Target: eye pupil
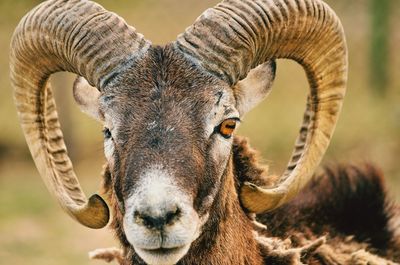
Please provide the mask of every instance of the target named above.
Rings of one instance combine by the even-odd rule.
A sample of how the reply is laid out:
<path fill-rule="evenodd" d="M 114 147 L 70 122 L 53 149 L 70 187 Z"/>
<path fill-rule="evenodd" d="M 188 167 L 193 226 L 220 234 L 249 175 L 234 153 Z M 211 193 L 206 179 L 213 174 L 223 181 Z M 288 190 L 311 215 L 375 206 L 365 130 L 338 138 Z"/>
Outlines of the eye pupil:
<path fill-rule="evenodd" d="M 108 128 L 104 128 L 103 130 L 103 134 L 105 139 L 109 139 L 113 137 L 112 136 L 111 132 Z"/>
<path fill-rule="evenodd" d="M 219 128 L 219 132 L 222 136 L 226 138 L 230 138 L 235 130 L 237 121 L 234 119 L 228 119 L 221 123 L 221 124 Z"/>
<path fill-rule="evenodd" d="M 226 128 L 233 129 L 235 129 L 236 125 L 235 123 L 231 124 L 226 124 Z"/>

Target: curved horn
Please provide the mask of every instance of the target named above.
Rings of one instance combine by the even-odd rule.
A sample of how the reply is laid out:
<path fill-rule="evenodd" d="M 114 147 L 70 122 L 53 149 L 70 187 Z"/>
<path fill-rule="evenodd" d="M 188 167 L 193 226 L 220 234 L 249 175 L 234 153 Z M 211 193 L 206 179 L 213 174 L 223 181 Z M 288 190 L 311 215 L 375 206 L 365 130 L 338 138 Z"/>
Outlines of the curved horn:
<path fill-rule="evenodd" d="M 225 80 L 232 86 L 246 76 L 249 70 L 270 59 L 283 58 L 293 59 L 303 66 L 308 78 L 310 86 L 309 102 L 302 127 L 287 169 L 275 187 L 258 187 L 248 182 L 241 189 L 241 198 L 243 205 L 251 211 L 259 213 L 275 209 L 295 196 L 309 180 L 319 163 L 328 146 L 340 112 L 345 93 L 347 78 L 347 49 L 343 29 L 339 20 L 335 14 L 326 4 L 319 0 L 227 0 L 202 14 L 192 26 L 183 34 L 179 36 L 175 46 L 190 58 L 195 60 L 210 72 Z"/>
<path fill-rule="evenodd" d="M 48 189 L 56 198 L 63 209 L 83 225 L 93 228 L 100 228 L 105 226 L 109 219 L 109 208 L 100 196 L 94 195 L 88 199 L 82 191 L 67 153 L 48 79 L 51 74 L 61 71 L 69 71 L 85 77 L 91 84 L 101 90 L 127 66 L 133 65 L 140 54 L 146 51 L 150 44 L 121 18 L 90 1 L 80 0 L 55 0 L 42 3 L 26 15 L 19 24 L 12 38 L 10 60 L 11 78 L 14 89 L 14 97 L 24 134 L 36 165 Z"/>

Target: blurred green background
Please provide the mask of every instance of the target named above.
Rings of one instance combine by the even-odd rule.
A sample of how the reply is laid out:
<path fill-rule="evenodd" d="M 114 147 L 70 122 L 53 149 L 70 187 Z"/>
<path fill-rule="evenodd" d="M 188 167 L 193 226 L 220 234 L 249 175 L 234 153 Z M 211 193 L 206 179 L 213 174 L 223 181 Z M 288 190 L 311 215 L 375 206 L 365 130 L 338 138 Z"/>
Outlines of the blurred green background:
<path fill-rule="evenodd" d="M 359 162 L 372 161 L 385 171 L 390 192 L 396 200 L 400 201 L 400 58 L 398 51 L 400 44 L 400 2 L 396 0 L 327 0 L 341 18 L 346 32 L 350 54 L 350 66 L 348 92 L 341 118 L 329 150 L 324 160 L 325 164 L 335 162 Z M 102 262 L 88 261 L 86 252 L 99 247 L 112 246 L 116 244 L 109 230 L 94 231 L 81 227 L 60 210 L 43 185 L 31 159 L 18 123 L 16 112 L 12 100 L 12 91 L 9 80 L 8 60 L 9 42 L 13 31 L 22 16 L 41 1 L 27 0 L 0 0 L 0 125 L 0 264 L 28 264 L 35 265 L 60 264 L 98 264 Z M 289 157 L 301 119 L 308 87 L 303 70 L 293 62 L 279 60 L 277 78 L 271 96 L 247 116 L 238 133 L 249 137 L 253 146 L 262 152 L 264 158 L 271 166 L 273 172 L 280 173 Z M 103 162 L 101 126 L 82 114 L 73 103 L 71 90 L 73 76 L 69 74 L 57 74 L 53 79 L 57 96 L 57 101 L 66 138 L 78 175 L 87 194 L 98 190 L 101 167 Z M 218 0 L 112 0 L 100 0 L 100 4 L 123 17 L 155 44 L 164 44 L 173 40 L 207 8 L 216 4 Z"/>

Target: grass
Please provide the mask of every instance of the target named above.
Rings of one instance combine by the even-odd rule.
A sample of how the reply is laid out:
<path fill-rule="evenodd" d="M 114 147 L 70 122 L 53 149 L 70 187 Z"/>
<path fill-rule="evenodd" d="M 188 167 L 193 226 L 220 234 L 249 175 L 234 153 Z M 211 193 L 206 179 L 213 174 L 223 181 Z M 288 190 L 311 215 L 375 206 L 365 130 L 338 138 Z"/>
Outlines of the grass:
<path fill-rule="evenodd" d="M 99 230 L 92 230 L 82 227 L 65 214 L 50 196 L 32 163 L 22 163 L 10 163 L 1 167 L 1 187 L 8 187 L 0 192 L 0 200 L 2 204 L 0 214 L 0 260 L 5 261 L 9 264 L 22 265 L 28 263 L 34 265 L 61 264 L 88 264 L 87 252 L 96 248 L 114 246 L 116 245 L 111 234 L 107 229 Z M 77 171 L 82 177 L 82 185 L 88 194 L 92 193 L 98 185 L 98 179 L 94 176 L 89 179 L 88 175 L 92 172 L 86 172 L 78 166 Z M 100 167 L 96 162 L 92 162 L 93 166 Z"/>

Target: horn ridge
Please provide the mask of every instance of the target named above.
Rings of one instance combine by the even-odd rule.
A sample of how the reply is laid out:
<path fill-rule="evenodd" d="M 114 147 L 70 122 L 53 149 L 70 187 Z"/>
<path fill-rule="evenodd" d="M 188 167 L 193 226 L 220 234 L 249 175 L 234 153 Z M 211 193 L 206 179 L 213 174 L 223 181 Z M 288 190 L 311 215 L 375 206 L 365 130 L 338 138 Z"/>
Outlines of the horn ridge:
<path fill-rule="evenodd" d="M 124 20 L 115 14 L 108 11 L 94 2 L 83 0 L 49 0 L 40 4 L 25 16 L 20 22 L 15 31 L 11 42 L 10 61 L 10 75 L 14 90 L 14 99 L 24 134 L 33 158 L 40 174 L 48 189 L 56 198 L 63 209 L 80 223 L 90 228 L 100 228 L 105 226 L 109 219 L 109 210 L 107 205 L 100 196 L 94 195 L 87 199 L 81 188 L 72 166 L 64 141 L 51 88 L 48 80 L 51 74 L 61 71 L 69 71 L 84 77 L 94 86 L 102 90 L 109 79 L 127 65 L 131 65 L 143 55 L 151 45 L 142 35 L 137 33 L 133 27 L 128 26 Z"/>
<path fill-rule="evenodd" d="M 248 183 L 243 186 L 240 195 L 243 205 L 251 211 L 259 213 L 275 209 L 294 197 L 309 180 L 327 148 L 339 115 L 346 89 L 347 75 L 347 48 L 343 29 L 339 19 L 329 6 L 320 0 L 225 0 L 212 9 L 206 11 L 182 34 L 178 38 L 175 45 L 181 52 L 188 55 L 209 72 L 224 80 L 232 86 L 245 77 L 252 68 L 269 60 L 282 58 L 291 59 L 302 65 L 306 73 L 310 87 L 310 94 L 303 123 L 291 158 L 286 170 L 274 188 L 260 187 Z"/>

